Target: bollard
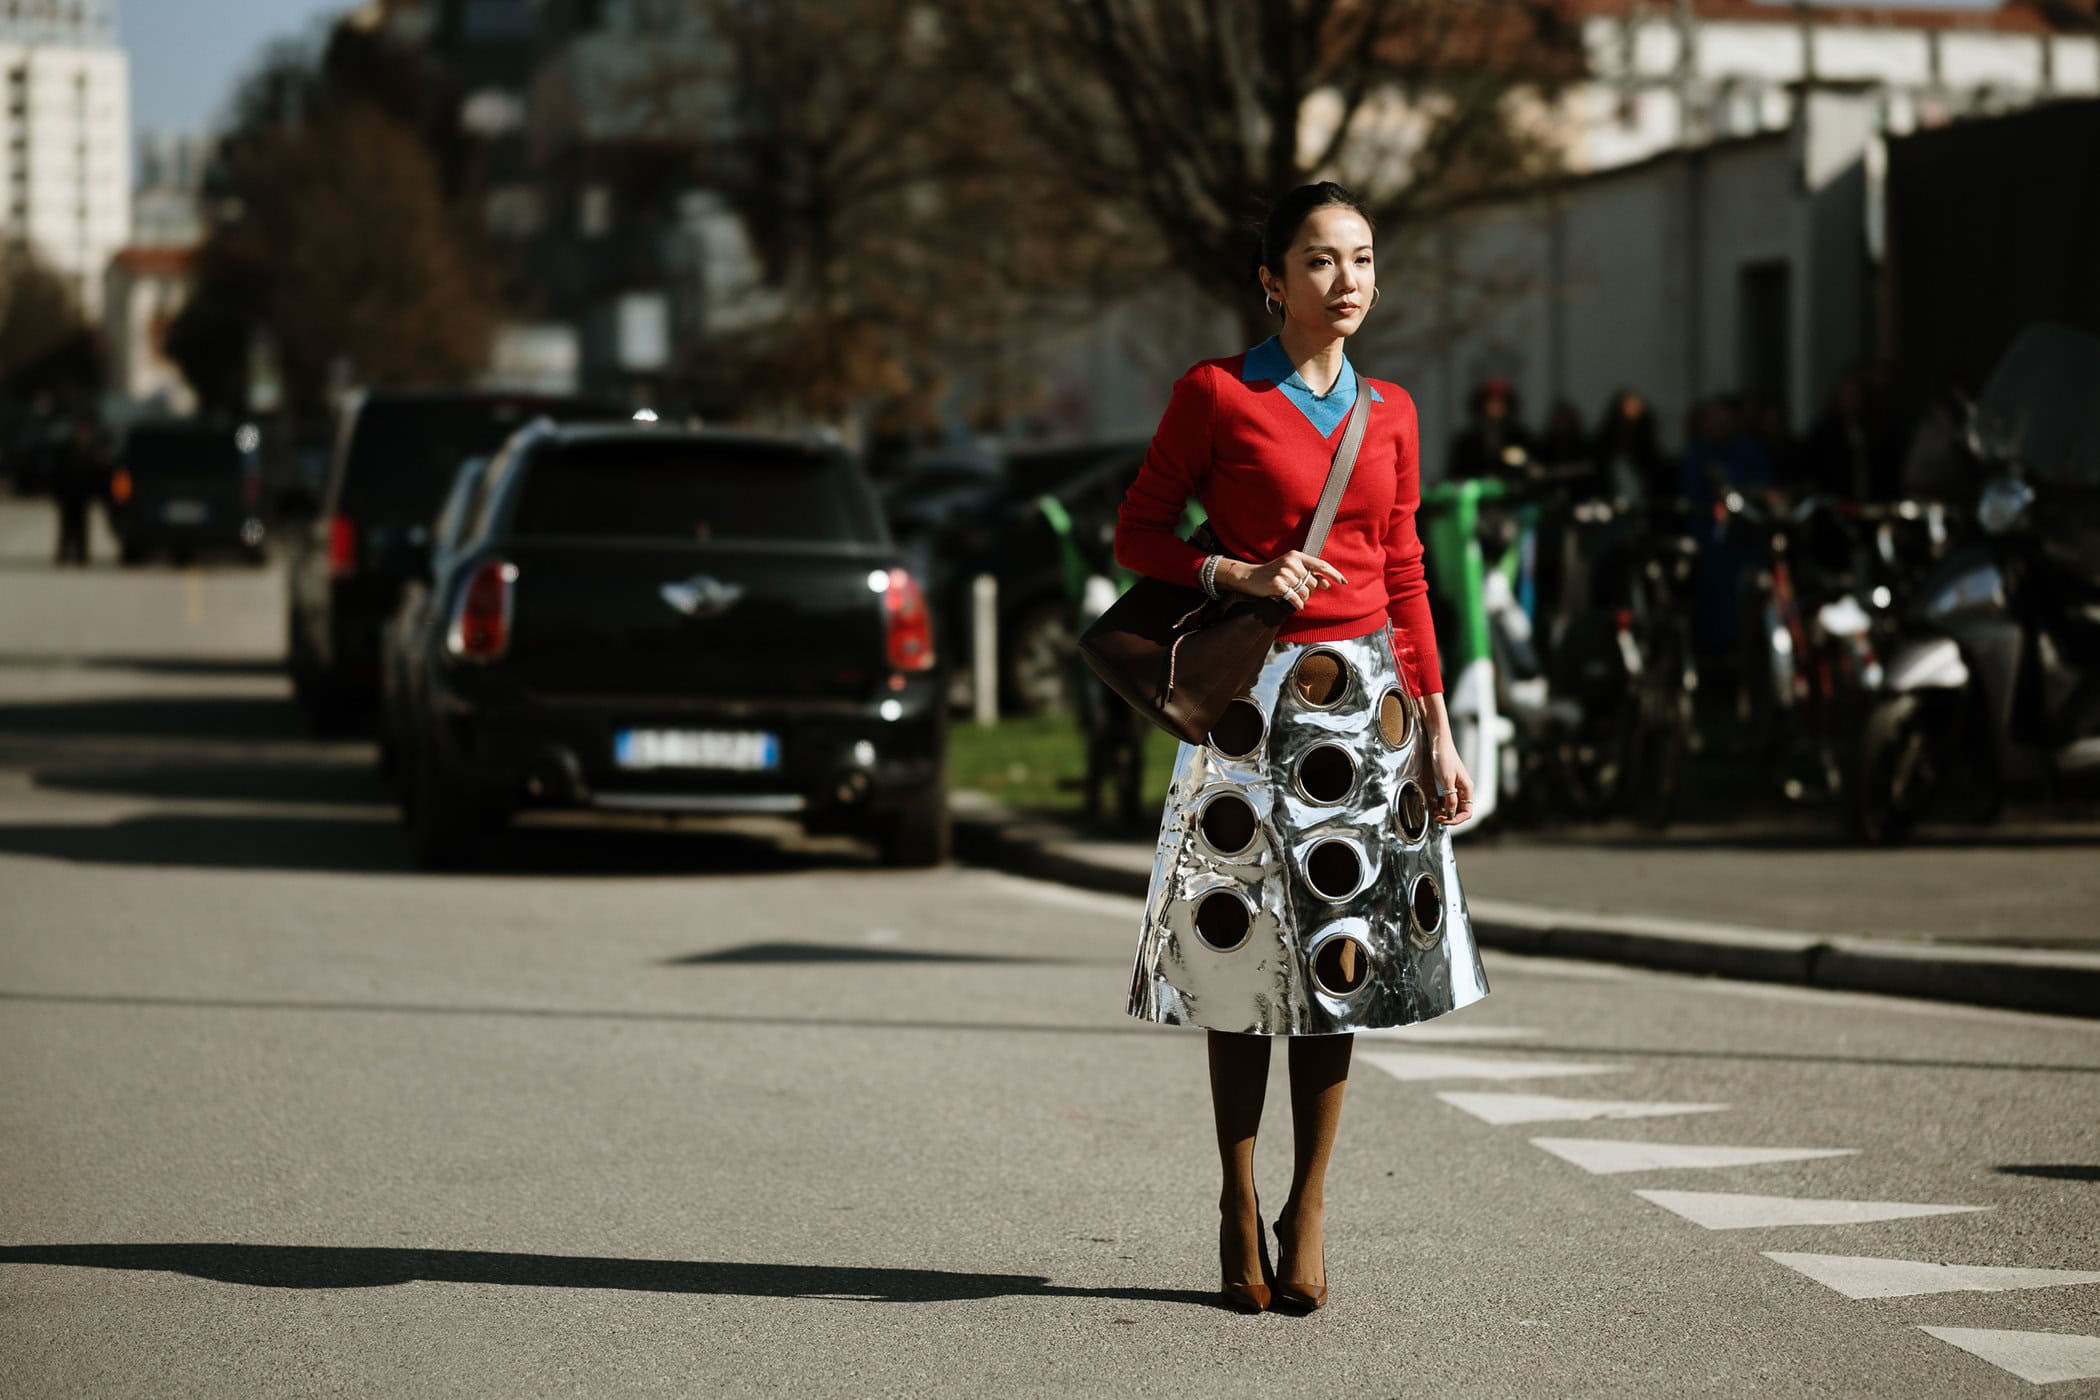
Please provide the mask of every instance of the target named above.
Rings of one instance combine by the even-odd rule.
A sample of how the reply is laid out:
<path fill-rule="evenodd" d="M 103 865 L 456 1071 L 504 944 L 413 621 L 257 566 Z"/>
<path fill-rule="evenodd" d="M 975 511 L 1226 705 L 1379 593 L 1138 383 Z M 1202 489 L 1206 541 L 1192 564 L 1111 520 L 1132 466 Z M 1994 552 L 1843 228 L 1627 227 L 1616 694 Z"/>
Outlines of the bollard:
<path fill-rule="evenodd" d="M 997 579 L 989 574 L 979 574 L 973 581 L 972 675 L 973 717 L 979 725 L 993 725 L 998 717 L 998 656 Z"/>

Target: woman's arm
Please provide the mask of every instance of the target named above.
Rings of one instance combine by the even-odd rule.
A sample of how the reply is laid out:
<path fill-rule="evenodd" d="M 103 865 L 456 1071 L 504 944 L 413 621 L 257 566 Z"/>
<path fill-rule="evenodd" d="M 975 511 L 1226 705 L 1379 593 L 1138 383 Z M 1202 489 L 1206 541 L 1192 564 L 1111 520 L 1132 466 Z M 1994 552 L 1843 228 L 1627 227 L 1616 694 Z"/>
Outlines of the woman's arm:
<path fill-rule="evenodd" d="M 1177 531 L 1187 501 L 1198 494 L 1212 461 L 1212 415 L 1215 398 L 1212 366 L 1198 365 L 1178 380 L 1144 462 L 1119 509 L 1113 549 L 1118 562 L 1132 571 L 1182 586 L 1196 586 L 1206 552 L 1180 538 Z"/>
<path fill-rule="evenodd" d="M 1420 501 L 1419 442 L 1414 404 L 1404 391 L 1395 391 L 1397 445 L 1394 502 L 1384 544 L 1387 611 L 1399 643 L 1397 659 L 1416 694 L 1425 695 L 1442 692 L 1436 639 L 1430 611 L 1422 545 L 1416 521 Z"/>

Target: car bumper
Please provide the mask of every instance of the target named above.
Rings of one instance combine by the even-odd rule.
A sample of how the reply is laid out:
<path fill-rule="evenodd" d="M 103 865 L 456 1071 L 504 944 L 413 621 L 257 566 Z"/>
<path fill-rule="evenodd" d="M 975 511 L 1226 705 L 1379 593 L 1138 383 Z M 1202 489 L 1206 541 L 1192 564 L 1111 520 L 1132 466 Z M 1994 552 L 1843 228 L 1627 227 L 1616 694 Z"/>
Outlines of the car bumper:
<path fill-rule="evenodd" d="M 681 815 L 775 815 L 799 817 L 815 825 L 851 826 L 939 789 L 945 773 L 945 714 L 935 676 L 913 677 L 903 689 L 863 701 L 802 700 L 713 702 L 702 700 L 556 697 L 516 692 L 475 695 L 472 685 L 437 684 L 422 720 L 423 735 L 443 775 L 499 805 Z M 624 768 L 614 756 L 617 735 L 629 729 L 761 731 L 777 739 L 777 764 L 761 772 L 687 767 Z"/>

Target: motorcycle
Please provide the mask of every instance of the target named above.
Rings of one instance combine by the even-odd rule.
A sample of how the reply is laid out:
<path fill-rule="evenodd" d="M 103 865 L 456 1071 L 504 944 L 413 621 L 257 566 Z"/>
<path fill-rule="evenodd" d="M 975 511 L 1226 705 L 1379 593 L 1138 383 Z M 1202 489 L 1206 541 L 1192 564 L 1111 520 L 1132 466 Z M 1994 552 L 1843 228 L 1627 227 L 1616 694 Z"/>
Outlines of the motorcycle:
<path fill-rule="evenodd" d="M 2064 327 L 2041 324 L 2025 330 L 2003 357 L 1969 416 L 1967 452 L 1983 478 L 1974 515 L 1983 538 L 1951 553 L 1928 575 L 1892 649 L 1857 752 L 1853 815 L 1859 836 L 1875 845 L 1901 841 L 1934 805 L 1953 799 L 1974 819 L 1995 819 L 2009 786 L 2036 786 L 2052 797 L 2100 779 L 2100 338 Z"/>

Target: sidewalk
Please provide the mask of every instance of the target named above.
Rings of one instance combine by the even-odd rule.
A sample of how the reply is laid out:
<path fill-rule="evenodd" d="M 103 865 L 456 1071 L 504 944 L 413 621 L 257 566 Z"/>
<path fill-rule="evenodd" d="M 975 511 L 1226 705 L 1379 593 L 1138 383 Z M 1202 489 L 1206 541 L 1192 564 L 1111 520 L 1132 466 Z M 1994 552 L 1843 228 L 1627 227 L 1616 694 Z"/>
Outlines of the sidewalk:
<path fill-rule="evenodd" d="M 1659 839 L 1608 829 L 1587 837 L 1532 835 L 1460 840 L 1459 859 L 1474 927 L 1482 945 L 1514 952 L 1597 959 L 1672 970 L 2100 1017 L 2100 834 L 2089 825 L 2027 824 L 1899 850 L 1873 851 L 1834 845 L 1824 832 L 1780 825 L 1680 831 Z M 1039 878 L 1142 898 L 1150 878 L 1151 841 L 1093 836 L 1051 817 L 1016 813 L 977 793 L 956 794 L 956 848 L 967 859 Z"/>

